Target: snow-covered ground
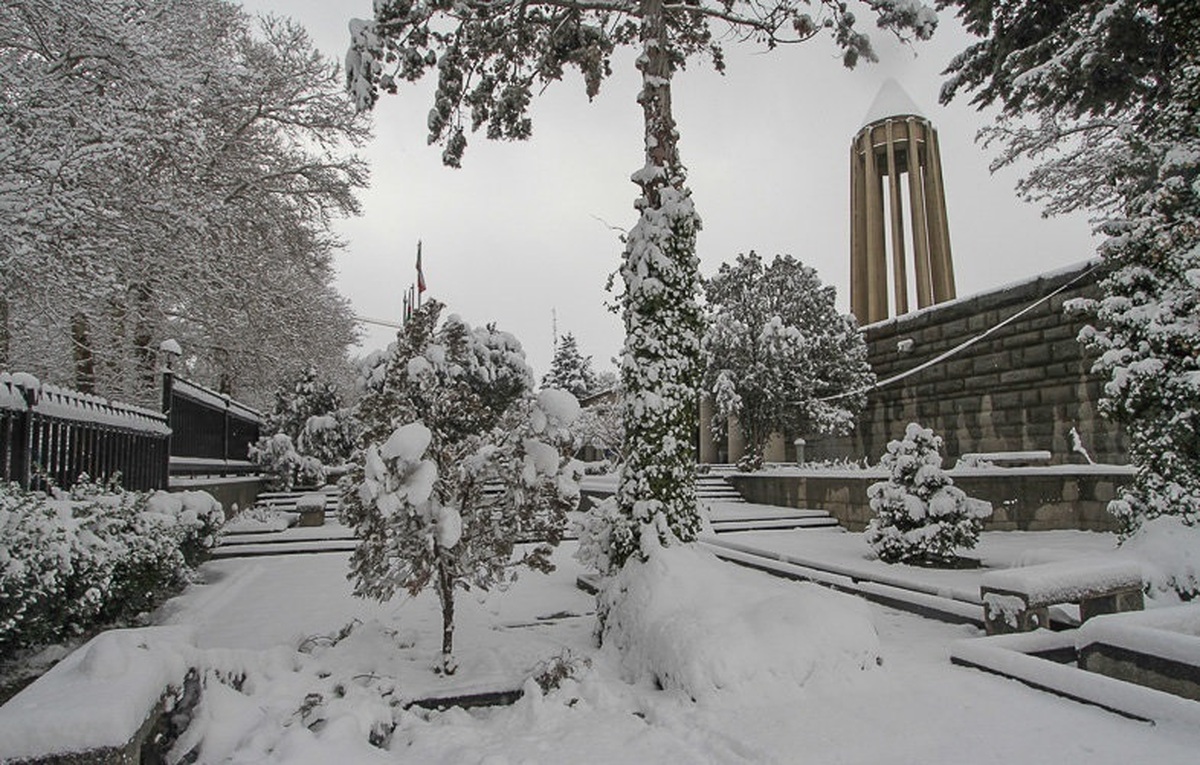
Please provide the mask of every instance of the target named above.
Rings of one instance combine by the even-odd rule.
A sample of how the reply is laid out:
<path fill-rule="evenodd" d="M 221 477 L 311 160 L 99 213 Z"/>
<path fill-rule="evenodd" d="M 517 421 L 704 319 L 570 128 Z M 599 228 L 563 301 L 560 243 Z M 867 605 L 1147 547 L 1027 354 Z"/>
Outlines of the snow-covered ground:
<path fill-rule="evenodd" d="M 1200 748 L 1200 731 L 1136 722 L 981 672 L 949 664 L 950 643 L 982 633 L 973 627 L 953 626 L 875 605 L 856 604 L 849 610 L 864 613 L 877 634 L 879 663 L 772 687 L 770 694 L 737 682 L 693 699 L 681 690 L 660 690 L 645 679 L 634 681 L 612 652 L 593 647 L 594 599 L 574 587 L 579 568 L 566 544 L 555 554 L 558 569 L 553 575 L 526 574 L 506 592 L 460 596 L 456 651 L 461 669 L 450 679 L 433 673 L 440 650 L 440 612 L 432 592 L 382 605 L 353 599 L 345 576 L 347 555 L 334 553 L 211 562 L 202 569 L 205 581 L 168 604 L 157 616 L 161 623 L 192 625 L 198 647 L 226 654 L 244 676 L 240 690 L 212 683 L 185 745 L 201 745 L 200 762 L 627 763 L 996 763 L 1053 761 L 1059 763 L 1193 763 Z M 1013 559 L 1039 548 L 1038 561 L 1108 546 L 1098 536 L 984 534 L 983 557 Z M 522 687 L 526 695 L 510 707 L 396 712 L 392 701 Z M 770 668 L 771 658 L 747 655 L 756 633 L 729 623 L 719 632 L 730 645 L 713 660 L 758 665 Z M 527 678 L 558 656 L 576 665 L 576 675 L 545 695 Z M 713 599 L 709 624 L 748 618 L 730 599 Z M 759 576 L 764 591 L 775 592 L 783 581 L 739 568 L 735 575 L 743 585 Z M 773 535 L 777 539 L 811 540 L 813 531 Z M 393 716 L 399 723 L 389 738 L 379 733 Z M 335 635 L 352 620 L 361 621 L 339 642 Z M 797 628 L 794 640 L 805 641 L 814 630 Z M 383 748 L 368 743 L 373 728 Z"/>

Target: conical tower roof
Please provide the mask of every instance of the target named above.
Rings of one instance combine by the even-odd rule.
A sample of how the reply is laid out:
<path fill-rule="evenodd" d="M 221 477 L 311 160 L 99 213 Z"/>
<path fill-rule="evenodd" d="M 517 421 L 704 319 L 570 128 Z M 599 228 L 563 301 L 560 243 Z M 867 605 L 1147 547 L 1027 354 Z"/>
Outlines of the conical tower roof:
<path fill-rule="evenodd" d="M 921 117 L 925 116 L 907 93 L 895 79 L 889 77 L 882 84 L 862 122 L 861 127 L 889 118 L 909 115 Z"/>

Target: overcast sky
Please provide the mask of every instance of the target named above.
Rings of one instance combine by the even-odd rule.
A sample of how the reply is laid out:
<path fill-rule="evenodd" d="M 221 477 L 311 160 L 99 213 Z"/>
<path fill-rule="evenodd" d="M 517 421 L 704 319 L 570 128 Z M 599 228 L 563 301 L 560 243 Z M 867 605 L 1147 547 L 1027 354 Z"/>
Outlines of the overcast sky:
<path fill-rule="evenodd" d="M 572 332 L 599 369 L 609 368 L 623 338 L 619 317 L 606 311 L 605 281 L 620 259 L 619 232 L 637 220 L 632 204 L 638 192 L 628 176 L 642 164 L 642 125 L 632 53 L 625 51 L 614 64 L 615 72 L 590 104 L 577 73 L 550 87 L 533 103 L 534 138 L 523 143 L 491 143 L 474 135 L 459 171 L 441 166 L 439 147 L 426 145 L 426 116 L 431 105 L 432 79 L 381 97 L 374 114 L 375 140 L 364 153 L 372 168 L 372 187 L 363 194 L 364 215 L 337 225 L 348 246 L 338 257 L 339 288 L 361 316 L 398 320 L 405 288 L 413 281 L 417 240 L 423 240 L 427 291 L 474 325 L 493 321 L 520 339 L 538 376 L 550 366 L 554 313 L 559 333 Z M 841 310 L 848 310 L 849 256 L 849 146 L 883 80 L 894 76 L 939 131 L 958 295 L 972 294 L 1092 257 L 1093 244 L 1085 217 L 1042 219 L 1036 207 L 1015 198 L 1016 172 L 988 173 L 989 154 L 973 138 L 988 119 L 961 102 L 945 108 L 936 104 L 942 69 L 970 40 L 952 17 L 943 12 L 935 40 L 906 48 L 877 30 L 872 34 L 881 62 L 844 70 L 832 42 L 824 38 L 767 52 L 755 46 L 729 44 L 724 77 L 698 60 L 677 77 L 674 90 L 681 153 L 704 227 L 697 243 L 705 275 L 740 252 L 787 253 L 816 268 L 825 282 L 837 286 Z M 242 0 L 247 10 L 290 16 L 307 27 L 317 46 L 340 63 L 348 43 L 347 19 L 371 16 L 371 0 Z M 367 350 L 387 345 L 395 331 L 368 326 L 363 345 Z"/>

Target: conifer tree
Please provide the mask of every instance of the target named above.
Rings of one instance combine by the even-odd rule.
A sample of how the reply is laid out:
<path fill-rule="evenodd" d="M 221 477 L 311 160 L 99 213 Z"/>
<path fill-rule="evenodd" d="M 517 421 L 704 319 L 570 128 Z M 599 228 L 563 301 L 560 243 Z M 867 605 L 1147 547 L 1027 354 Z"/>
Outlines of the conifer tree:
<path fill-rule="evenodd" d="M 1113 0 L 1103 3 L 1056 0 L 943 0 L 941 5 L 955 7 L 969 30 L 982 38 L 952 60 L 942 94 L 943 102 L 970 91 L 974 105 L 1000 107 L 1000 118 L 984 135 L 1002 148 L 993 166 L 1006 166 L 1026 157 L 1038 163 L 1017 187 L 1026 197 L 1043 203 L 1048 214 L 1085 210 L 1096 216 L 1106 274 L 1098 301 L 1077 300 L 1071 308 L 1088 313 L 1094 321 L 1079 338 L 1099 354 L 1094 369 L 1108 375 L 1101 410 L 1124 424 L 1137 477 L 1110 506 L 1127 536 L 1156 515 L 1175 515 L 1188 525 L 1200 524 L 1200 332 L 1195 318 L 1200 310 L 1200 4 L 1175 0 Z"/>
<path fill-rule="evenodd" d="M 596 377 L 592 370 L 591 356 L 582 356 L 573 333 L 566 333 L 557 341 L 550 371 L 542 379 L 542 388 L 555 388 L 568 391 L 579 399 L 594 391 L 596 384 Z"/>
<path fill-rule="evenodd" d="M 920 563 L 946 566 L 955 563 L 958 550 L 972 549 L 977 543 L 983 519 L 992 513 L 990 504 L 969 498 L 941 468 L 941 437 L 915 423 L 909 423 L 903 439 L 890 441 L 880 463 L 889 471 L 889 480 L 872 484 L 868 489 L 871 509 L 877 515 L 869 523 L 865 533 L 866 540 L 882 561 L 890 563 Z"/>
<path fill-rule="evenodd" d="M 430 142 L 442 143 L 444 163 L 458 167 L 467 144 L 467 132 L 484 128 L 489 139 L 526 139 L 533 132 L 529 109 L 535 91 L 562 78 L 568 65 L 580 70 L 589 95 L 595 95 L 610 72 L 612 55 L 617 46 L 636 45 L 642 84 L 637 99 L 643 110 L 645 164 L 631 176 L 641 193 L 635 203 L 640 219 L 627 236 L 620 274 L 624 287 L 621 303 L 626 336 L 621 366 L 626 443 L 617 496 L 616 528 L 607 537 L 615 547 L 608 558 L 616 567 L 653 545 L 693 540 L 701 526 L 693 485 L 702 321 L 697 301 L 699 278 L 695 239 L 700 227 L 678 149 L 679 134 L 672 108 L 672 76 L 690 58 L 707 55 L 718 70 L 725 68 L 721 39 L 757 40 L 768 48 L 830 32 L 848 67 L 873 55 L 868 38 L 856 30 L 854 13 L 839 0 L 696 0 L 678 4 L 663 0 L 533 0 L 499 3 L 488 0 L 418 3 L 407 0 L 378 0 L 373 21 L 352 21 L 352 47 L 346 61 L 349 84 L 361 107 L 370 108 L 381 91 L 395 93 L 404 81 L 414 81 L 436 68 L 437 88 L 428 122 Z M 928 38 L 937 23 L 935 13 L 920 0 L 866 0 L 880 27 Z"/>
<path fill-rule="evenodd" d="M 357 409 L 365 430 L 357 460 L 342 485 L 341 519 L 361 537 L 350 564 L 355 594 L 386 601 L 401 589 L 413 595 L 431 586 L 440 598 L 443 620 L 441 671 L 452 674 L 455 590 L 475 587 L 485 590 L 513 579 L 517 563 L 545 572 L 554 569 L 548 555 L 561 539 L 567 512 L 578 504 L 577 466 L 570 458 L 572 436 L 568 428 L 578 415 L 578 404 L 569 393 L 548 388 L 535 397 L 532 393 L 533 378 L 517 339 L 492 327 L 474 329 L 453 314 L 438 326 L 443 305 L 432 299 L 416 311 L 398 335 L 381 382 L 362 398 Z M 517 541 L 541 540 L 514 562 Z"/>

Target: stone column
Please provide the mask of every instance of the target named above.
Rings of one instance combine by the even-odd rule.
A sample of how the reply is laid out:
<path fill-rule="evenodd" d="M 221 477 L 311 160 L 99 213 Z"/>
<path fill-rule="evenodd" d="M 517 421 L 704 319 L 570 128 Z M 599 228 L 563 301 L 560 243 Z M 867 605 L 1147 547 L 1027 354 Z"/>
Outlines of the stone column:
<path fill-rule="evenodd" d="M 714 464 L 717 459 L 717 448 L 714 438 L 712 426 L 714 403 L 711 394 L 701 393 L 699 407 L 699 429 L 700 433 L 699 444 L 699 463 L 704 464 Z"/>
<path fill-rule="evenodd" d="M 887 167 L 891 221 L 891 232 L 893 275 L 893 308 L 896 315 L 908 313 L 907 288 L 907 280 L 905 262 L 905 229 L 903 219 L 903 210 L 900 180 L 896 158 L 896 140 L 894 134 L 894 122 L 890 120 L 886 123 L 887 145 Z M 910 160 L 908 166 L 910 174 L 914 166 Z"/>
<path fill-rule="evenodd" d="M 953 299 L 956 294 L 948 228 L 948 220 L 937 133 L 932 127 L 926 127 L 927 138 L 926 195 L 929 208 L 929 225 L 930 255 L 933 268 L 932 284 L 935 302 L 942 302 Z"/>
<path fill-rule="evenodd" d="M 735 464 L 745 455 L 745 442 L 740 423 L 736 417 L 730 417 L 727 424 L 728 444 L 728 458 L 730 463 Z"/>
<path fill-rule="evenodd" d="M 779 432 L 772 432 L 768 438 L 764 451 L 763 457 L 765 462 L 783 463 L 786 459 L 786 446 L 783 434 Z"/>
<path fill-rule="evenodd" d="M 930 269 L 930 257 L 928 245 L 928 230 L 920 149 L 917 138 L 918 131 L 924 136 L 924 126 L 911 117 L 908 121 L 909 132 L 907 149 L 909 161 L 909 188 L 914 230 L 914 268 L 918 308 L 925 308 L 933 303 Z"/>

